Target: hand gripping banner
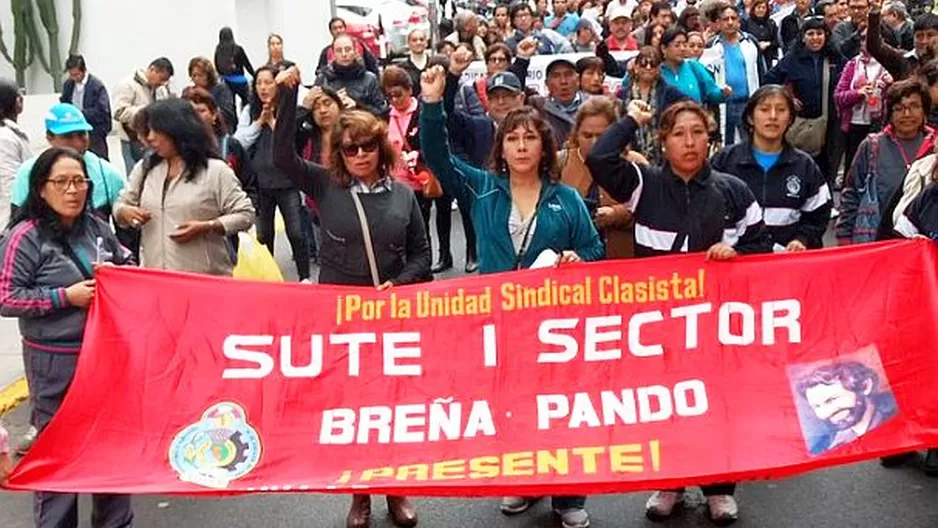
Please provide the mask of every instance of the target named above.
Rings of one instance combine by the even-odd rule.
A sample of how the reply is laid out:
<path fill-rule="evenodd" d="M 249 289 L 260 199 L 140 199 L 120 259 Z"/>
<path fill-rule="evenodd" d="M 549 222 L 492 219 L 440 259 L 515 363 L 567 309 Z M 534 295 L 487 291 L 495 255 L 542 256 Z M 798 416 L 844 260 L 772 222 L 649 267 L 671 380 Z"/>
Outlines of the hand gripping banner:
<path fill-rule="evenodd" d="M 88 492 L 224 494 L 257 491 L 375 492 L 414 495 L 590 494 L 789 476 L 799 472 L 938 445 L 936 247 L 928 241 L 904 241 L 794 254 L 753 256 L 730 262 L 709 262 L 699 255 L 608 262 L 444 281 L 388 290 L 248 282 L 136 269 L 106 268 L 98 272 L 98 286 L 75 379 L 62 408 L 6 484 L 9 489 Z"/>

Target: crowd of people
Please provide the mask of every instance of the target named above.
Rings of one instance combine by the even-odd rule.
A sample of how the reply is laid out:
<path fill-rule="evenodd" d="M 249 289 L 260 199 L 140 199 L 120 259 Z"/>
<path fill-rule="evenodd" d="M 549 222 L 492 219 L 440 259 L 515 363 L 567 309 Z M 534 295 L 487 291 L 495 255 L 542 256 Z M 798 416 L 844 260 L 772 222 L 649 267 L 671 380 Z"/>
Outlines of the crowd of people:
<path fill-rule="evenodd" d="M 269 35 L 267 61 L 255 69 L 229 27 L 221 29 L 214 57 L 192 57 L 187 70 L 191 83 L 177 96 L 169 88 L 175 65 L 160 57 L 108 91 L 79 55 L 68 58 L 61 101 L 45 114 L 47 150 L 32 156 L 29 139 L 17 121 L 24 103 L 17 86 L 0 80 L 0 215 L 9 220 L 0 240 L 0 315 L 19 318 L 33 427 L 17 448 L 23 454 L 59 408 L 75 371 L 97 267 L 122 264 L 231 277 L 237 258 L 238 234 L 255 226 L 258 240 L 273 252 L 276 210 L 280 210 L 300 283 L 312 282 L 311 262 L 318 263 L 318 283 L 388 288 L 432 280 L 455 266 L 450 235 L 454 202 L 465 230 L 465 273 L 499 273 L 525 269 L 544 259 L 564 263 L 697 252 L 719 261 L 750 253 L 795 252 L 821 248 L 831 222 L 841 246 L 894 237 L 935 237 L 938 232 L 938 169 L 934 145 L 938 110 L 938 15 L 927 12 L 912 21 L 903 3 L 874 1 L 682 0 L 540 0 L 497 4 L 489 21 L 466 10 L 441 23 L 439 36 L 412 30 L 405 55 L 381 64 L 338 17 L 327 24 L 333 40 L 320 54 L 317 71 L 303 73 L 284 55 L 284 37 Z M 75 526 L 78 500 L 71 494 L 37 493 L 36 526 Z M 717 524 L 738 519 L 734 482 L 703 487 L 710 517 Z M 94 518 L 108 526 L 130 526 L 133 515 L 127 496 L 95 496 Z M 565 528 L 589 527 L 586 497 L 554 497 L 551 505 Z M 646 515 L 666 520 L 681 501 L 683 490 L 660 490 L 648 499 Z M 388 496 L 389 515 L 397 526 L 417 525 L 417 509 L 407 497 Z M 355 494 L 346 526 L 369 526 L 372 498 Z M 106 139 L 115 124 L 127 177 L 110 162 Z M 544 56 L 544 94 L 527 86 L 533 57 Z M 521 514 L 537 500 L 531 497 L 504 497 L 500 509 L 506 515 Z M 12 467 L 6 433 L 0 426 L 0 477 Z M 938 477 L 938 451 L 927 452 L 925 472 Z M 908 455 L 882 459 L 884 467 L 899 465 Z M 475 60 L 483 65 L 479 74 L 465 74 Z M 860 426 L 848 420 L 833 425 L 845 429 Z"/>

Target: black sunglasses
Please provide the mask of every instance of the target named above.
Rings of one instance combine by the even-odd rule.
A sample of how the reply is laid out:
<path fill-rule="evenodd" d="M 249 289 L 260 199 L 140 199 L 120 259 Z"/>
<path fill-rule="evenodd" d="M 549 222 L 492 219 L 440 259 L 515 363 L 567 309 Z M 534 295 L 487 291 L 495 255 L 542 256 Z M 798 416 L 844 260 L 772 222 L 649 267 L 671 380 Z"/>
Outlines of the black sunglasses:
<path fill-rule="evenodd" d="M 378 140 L 374 139 L 369 141 L 360 143 L 342 144 L 341 149 L 342 153 L 349 158 L 357 155 L 361 152 L 370 153 L 377 151 L 379 144 Z"/>

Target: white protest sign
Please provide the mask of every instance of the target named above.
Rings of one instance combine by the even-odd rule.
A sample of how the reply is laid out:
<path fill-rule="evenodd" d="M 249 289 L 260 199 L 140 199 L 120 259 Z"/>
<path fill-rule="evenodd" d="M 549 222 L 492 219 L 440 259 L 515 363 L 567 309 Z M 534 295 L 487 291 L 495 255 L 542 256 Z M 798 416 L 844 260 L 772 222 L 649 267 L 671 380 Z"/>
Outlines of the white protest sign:
<path fill-rule="evenodd" d="M 546 70 L 548 65 L 555 60 L 560 59 L 568 60 L 575 65 L 578 60 L 596 55 L 591 53 L 570 53 L 572 54 L 538 55 L 531 57 L 526 82 L 527 86 L 535 89 L 540 93 L 546 95 Z M 486 75 L 486 67 L 484 61 L 474 61 L 463 74 L 461 82 L 474 82 L 476 78 Z M 610 88 L 610 93 L 615 93 L 623 79 L 606 76 L 605 85 Z M 626 60 L 635 56 L 638 52 L 630 51 L 618 52 L 612 52 L 613 57 L 620 61 Z"/>

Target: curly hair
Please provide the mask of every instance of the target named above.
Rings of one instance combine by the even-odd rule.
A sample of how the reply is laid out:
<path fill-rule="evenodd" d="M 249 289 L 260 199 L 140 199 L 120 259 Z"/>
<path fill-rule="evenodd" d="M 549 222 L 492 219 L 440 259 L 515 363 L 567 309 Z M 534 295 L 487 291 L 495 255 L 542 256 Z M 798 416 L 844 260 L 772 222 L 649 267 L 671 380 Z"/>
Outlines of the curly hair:
<path fill-rule="evenodd" d="M 542 116 L 536 109 L 529 107 L 522 107 L 511 111 L 507 114 L 497 131 L 489 162 L 489 168 L 498 175 L 508 178 L 509 168 L 504 157 L 504 149 L 503 144 L 506 136 L 520 128 L 534 131 L 539 135 L 542 145 L 541 159 L 539 165 L 541 177 L 547 179 L 552 183 L 560 182 L 560 175 L 557 156 L 557 145 L 552 130 Z"/>
<path fill-rule="evenodd" d="M 55 212 L 41 195 L 42 189 L 51 174 L 53 166 L 62 158 L 68 158 L 77 161 L 80 165 L 83 173 L 87 179 L 88 172 L 82 155 L 70 148 L 53 147 L 46 150 L 38 157 L 29 174 L 29 190 L 25 201 L 22 206 L 18 208 L 9 221 L 8 229 L 24 221 L 36 220 L 40 230 L 54 240 L 64 241 L 69 233 L 77 224 L 70 229 L 61 220 L 59 214 Z M 82 222 L 85 215 L 91 211 L 91 198 L 93 191 L 93 183 L 89 181 L 82 214 L 76 222 Z"/>
<path fill-rule="evenodd" d="M 341 147 L 346 133 L 353 142 L 366 142 L 374 140 L 378 141 L 379 147 L 378 151 L 379 155 L 378 170 L 381 175 L 387 175 L 392 168 L 398 163 L 398 155 L 388 139 L 387 124 L 369 112 L 358 110 L 351 110 L 341 112 L 338 121 L 331 131 L 331 143 L 333 147 L 331 154 L 331 175 L 336 183 L 341 186 L 349 186 L 357 179 L 347 170 Z"/>
<path fill-rule="evenodd" d="M 212 62 L 208 58 L 202 57 L 193 57 L 188 64 L 188 73 L 191 78 L 195 69 L 202 69 L 206 75 L 208 86 L 212 87 L 216 85 L 219 81 L 217 72 Z"/>
<path fill-rule="evenodd" d="M 796 392 L 804 397 L 809 389 L 819 385 L 832 385 L 838 383 L 851 392 L 860 393 L 865 392 L 867 382 L 871 382 L 871 393 L 877 392 L 879 377 L 875 371 L 862 363 L 855 361 L 829 364 L 815 369 L 809 374 L 799 379 L 796 385 Z"/>

